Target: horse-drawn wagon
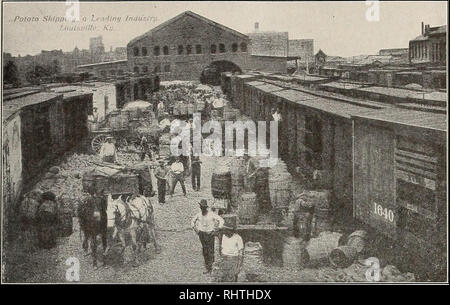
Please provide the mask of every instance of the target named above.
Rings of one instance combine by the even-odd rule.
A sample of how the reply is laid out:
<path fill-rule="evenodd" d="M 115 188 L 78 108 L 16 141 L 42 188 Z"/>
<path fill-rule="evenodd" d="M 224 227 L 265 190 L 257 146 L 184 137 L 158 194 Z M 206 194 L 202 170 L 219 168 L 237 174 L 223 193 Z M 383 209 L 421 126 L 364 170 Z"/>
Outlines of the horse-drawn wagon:
<path fill-rule="evenodd" d="M 139 145 L 143 135 L 148 135 L 150 130 L 152 134 L 151 139 L 157 138 L 159 130 L 152 107 L 152 104 L 144 101 L 135 101 L 128 104 L 122 109 L 113 111 L 107 114 L 104 120 L 96 124 L 91 124 L 90 133 L 91 137 L 90 144 L 93 153 L 98 153 L 108 137 L 113 137 L 116 141 L 116 146 L 119 151 L 127 149 L 130 144 L 137 146 Z"/>
<path fill-rule="evenodd" d="M 143 171 L 150 172 L 152 165 L 144 162 L 131 168 L 99 163 L 97 167 L 84 173 L 82 178 L 83 190 L 93 196 L 91 202 L 84 203 L 79 212 L 80 222 L 80 228 L 86 236 L 83 242 L 83 248 L 87 248 L 88 241 L 93 245 L 92 252 L 94 267 L 97 263 L 97 255 L 95 250 L 97 243 L 97 235 L 101 235 L 103 243 L 103 261 L 105 265 L 105 257 L 114 245 L 114 239 L 118 234 L 122 247 L 122 253 L 126 246 L 125 239 L 125 234 L 130 234 L 134 250 L 141 245 L 146 246 L 147 242 L 153 241 L 157 254 L 160 250 L 156 235 L 153 208 L 149 198 L 142 196 L 146 181 L 141 176 Z M 108 227 L 113 229 L 112 237 L 108 235 Z"/>

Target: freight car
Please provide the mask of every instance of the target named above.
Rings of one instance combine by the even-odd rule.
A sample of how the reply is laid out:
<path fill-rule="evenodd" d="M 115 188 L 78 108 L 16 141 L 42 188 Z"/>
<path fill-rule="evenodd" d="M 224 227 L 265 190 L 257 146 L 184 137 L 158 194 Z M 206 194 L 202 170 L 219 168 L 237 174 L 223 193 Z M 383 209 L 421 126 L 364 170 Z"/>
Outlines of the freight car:
<path fill-rule="evenodd" d="M 409 257 L 415 259 L 415 264 L 428 272 L 435 272 L 441 270 L 446 266 L 445 255 L 447 239 L 446 149 L 447 129 L 446 115 L 426 112 L 394 108 L 387 110 L 354 116 L 354 184 L 353 193 L 354 217 L 395 241 L 399 246 L 408 250 Z"/>

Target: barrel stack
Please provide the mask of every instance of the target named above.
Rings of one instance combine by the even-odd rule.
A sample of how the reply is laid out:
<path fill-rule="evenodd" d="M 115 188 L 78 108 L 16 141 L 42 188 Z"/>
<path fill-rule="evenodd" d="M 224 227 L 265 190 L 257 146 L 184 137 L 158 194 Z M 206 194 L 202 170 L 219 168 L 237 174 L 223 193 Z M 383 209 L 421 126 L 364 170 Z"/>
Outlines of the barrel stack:
<path fill-rule="evenodd" d="M 230 195 L 231 206 L 234 211 L 236 211 L 239 203 L 241 194 L 244 192 L 244 173 L 245 175 L 244 161 L 239 158 L 234 158 L 230 164 L 231 182 L 231 197 Z"/>
<path fill-rule="evenodd" d="M 231 175 L 229 167 L 225 165 L 218 165 L 214 170 L 211 180 L 211 189 L 213 197 L 217 199 L 229 199 L 231 191 Z"/>
<path fill-rule="evenodd" d="M 291 182 L 292 178 L 289 172 L 288 172 L 286 164 L 280 159 L 278 159 L 277 164 L 268 170 L 268 186 L 270 197 L 270 201 L 272 208 L 272 218 L 275 223 L 281 223 L 283 215 L 287 215 L 289 209 L 289 205 L 292 198 Z"/>

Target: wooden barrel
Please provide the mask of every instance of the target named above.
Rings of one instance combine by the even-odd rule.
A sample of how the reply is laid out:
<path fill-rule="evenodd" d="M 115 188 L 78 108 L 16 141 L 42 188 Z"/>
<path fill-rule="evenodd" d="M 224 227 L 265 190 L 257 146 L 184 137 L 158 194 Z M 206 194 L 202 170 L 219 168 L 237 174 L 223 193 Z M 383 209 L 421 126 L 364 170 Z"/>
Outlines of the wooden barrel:
<path fill-rule="evenodd" d="M 358 230 L 349 235 L 347 239 L 347 243 L 346 245 L 354 247 L 357 251 L 357 253 L 361 253 L 364 249 L 366 244 L 367 234 L 367 232 L 363 230 Z"/>
<path fill-rule="evenodd" d="M 291 198 L 291 190 L 290 185 L 291 177 L 289 173 L 272 172 L 272 169 L 269 173 L 268 186 L 269 186 L 270 200 L 272 207 L 277 207 L 281 208 L 289 205 L 289 202 Z"/>
<path fill-rule="evenodd" d="M 330 231 L 332 226 L 331 222 L 330 211 L 329 209 L 325 208 L 315 208 L 314 211 L 314 225 L 313 232 L 314 236 L 318 236 L 321 232 Z"/>
<path fill-rule="evenodd" d="M 283 263 L 283 267 L 294 269 L 301 269 L 305 267 L 309 261 L 309 255 L 306 249 L 306 243 L 301 239 L 293 237 L 289 237 L 285 239 L 283 246 L 283 251 L 282 255 Z"/>
<path fill-rule="evenodd" d="M 313 209 L 311 208 L 300 207 L 298 212 L 296 214 L 294 220 L 294 235 L 295 235 L 304 240 L 307 241 L 310 239 L 311 235 L 312 227 L 313 213 Z"/>
<path fill-rule="evenodd" d="M 243 268 L 246 274 L 256 274 L 260 273 L 263 266 L 263 250 L 262 245 L 258 242 L 252 242 L 250 241 L 245 244 L 244 251 L 244 264 Z"/>
<path fill-rule="evenodd" d="M 357 249 L 351 246 L 340 246 L 332 250 L 329 256 L 330 263 L 335 267 L 342 268 L 346 268 L 353 264 L 352 263 L 355 259 L 357 255 Z"/>
<path fill-rule="evenodd" d="M 73 232 L 73 211 L 68 209 L 65 209 L 59 213 L 58 218 L 59 218 L 58 231 L 60 237 L 66 237 L 70 236 Z"/>
<path fill-rule="evenodd" d="M 269 181 L 268 183 L 269 176 L 269 172 L 267 168 L 259 168 L 256 174 L 255 175 L 255 180 L 254 191 L 257 195 L 260 208 L 263 213 L 269 212 L 271 209 L 270 199 L 269 186 Z"/>
<path fill-rule="evenodd" d="M 236 113 L 233 109 L 225 108 L 223 111 L 223 118 L 224 120 L 233 121 L 236 119 Z"/>
<path fill-rule="evenodd" d="M 238 206 L 238 202 L 240 201 L 240 197 L 244 190 L 244 172 L 245 170 L 244 165 L 244 161 L 241 159 L 234 159 L 230 165 L 231 181 L 231 204 L 234 209 Z"/>
<path fill-rule="evenodd" d="M 329 264 L 329 256 L 332 250 L 338 247 L 339 243 L 339 239 L 341 238 L 342 234 L 335 232 L 322 232 L 318 237 L 310 239 L 306 247 L 306 249 L 308 252 L 310 260 L 310 267 L 325 266 Z"/>
<path fill-rule="evenodd" d="M 187 107 L 187 113 L 188 115 L 192 115 L 194 113 L 195 109 L 194 104 L 190 104 L 192 103 L 188 104 L 187 103 L 186 109 Z"/>
<path fill-rule="evenodd" d="M 196 112 L 200 112 L 204 110 L 205 108 L 205 103 L 202 101 L 197 101 L 195 104 L 195 110 Z"/>
<path fill-rule="evenodd" d="M 213 197 L 219 199 L 223 199 L 230 198 L 231 188 L 231 176 L 230 172 L 228 168 L 224 166 L 220 166 L 215 169 L 212 175 L 211 180 L 211 189 Z"/>
<path fill-rule="evenodd" d="M 255 224 L 257 221 L 258 215 L 258 211 L 256 199 L 256 194 L 252 192 L 247 192 L 240 195 L 240 201 L 238 205 L 237 213 L 239 220 L 240 224 Z"/>

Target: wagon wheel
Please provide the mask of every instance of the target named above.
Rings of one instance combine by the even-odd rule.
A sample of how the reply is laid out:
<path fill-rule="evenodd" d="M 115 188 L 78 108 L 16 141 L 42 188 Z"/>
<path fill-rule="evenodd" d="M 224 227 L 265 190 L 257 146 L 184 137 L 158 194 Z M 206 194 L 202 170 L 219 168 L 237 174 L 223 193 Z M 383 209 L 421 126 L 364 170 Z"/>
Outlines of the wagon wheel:
<path fill-rule="evenodd" d="M 105 134 L 101 134 L 94 137 L 91 142 L 91 147 L 94 153 L 98 154 L 99 153 L 102 146 L 106 141 L 107 138 L 110 137 L 109 135 Z"/>

